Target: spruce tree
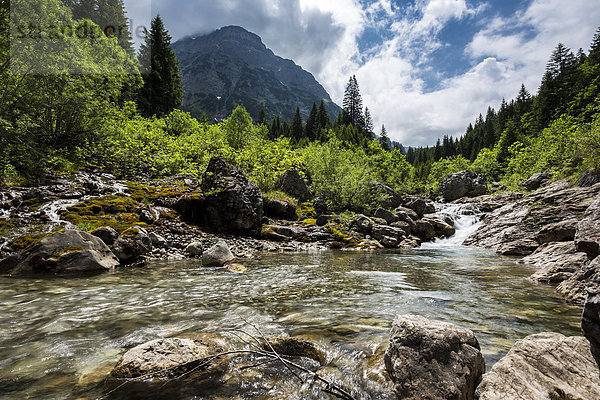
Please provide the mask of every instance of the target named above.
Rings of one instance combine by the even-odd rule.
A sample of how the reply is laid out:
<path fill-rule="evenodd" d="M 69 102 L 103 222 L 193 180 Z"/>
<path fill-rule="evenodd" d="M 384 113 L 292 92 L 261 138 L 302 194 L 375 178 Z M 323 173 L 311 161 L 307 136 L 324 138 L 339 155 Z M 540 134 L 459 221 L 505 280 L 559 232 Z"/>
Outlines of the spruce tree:
<path fill-rule="evenodd" d="M 257 122 L 258 125 L 262 124 L 266 124 L 266 117 L 264 109 L 261 109 L 259 113 L 258 119 Z"/>
<path fill-rule="evenodd" d="M 178 62 L 171 46 L 171 38 L 164 26 L 162 19 L 158 15 L 152 20 L 150 32 L 146 31 L 146 38 L 140 49 L 140 58 L 144 63 L 149 61 L 150 71 L 144 77 L 144 84 L 141 89 L 138 98 L 139 109 L 144 116 L 156 115 L 162 117 L 181 105 L 183 92 L 179 73 Z"/>
<path fill-rule="evenodd" d="M 600 27 L 599 27 L 596 32 L 594 36 L 593 40 L 591 44 L 589 53 L 588 57 L 589 61 L 592 65 L 595 65 L 600 64 Z"/>
<path fill-rule="evenodd" d="M 292 120 L 290 128 L 290 135 L 293 143 L 299 143 L 303 136 L 303 125 L 302 118 L 300 114 L 300 110 L 298 106 Z"/>
<path fill-rule="evenodd" d="M 313 105 L 307 120 L 305 128 L 305 135 L 309 141 L 316 141 L 317 137 L 320 130 L 320 125 L 318 119 L 318 113 L 316 103 L 313 103 Z"/>
<path fill-rule="evenodd" d="M 324 100 L 321 100 L 319 107 L 318 114 L 318 118 L 319 124 L 321 129 L 326 129 L 330 127 L 331 123 L 329 115 L 327 112 Z"/>
<path fill-rule="evenodd" d="M 367 106 L 365 109 L 364 116 L 365 126 L 365 130 L 369 137 L 372 138 L 374 134 L 374 126 L 370 111 L 369 110 Z"/>
<path fill-rule="evenodd" d="M 363 111 L 363 105 L 359 87 L 355 76 L 353 75 L 350 79 L 345 91 L 343 102 L 344 120 L 344 124 L 351 124 L 355 126 L 360 130 L 363 130 L 365 126 L 365 121 Z"/>
<path fill-rule="evenodd" d="M 382 125 L 380 139 L 380 144 L 382 148 L 386 151 L 390 151 L 391 149 L 389 139 L 387 135 L 387 132 L 384 125 Z"/>

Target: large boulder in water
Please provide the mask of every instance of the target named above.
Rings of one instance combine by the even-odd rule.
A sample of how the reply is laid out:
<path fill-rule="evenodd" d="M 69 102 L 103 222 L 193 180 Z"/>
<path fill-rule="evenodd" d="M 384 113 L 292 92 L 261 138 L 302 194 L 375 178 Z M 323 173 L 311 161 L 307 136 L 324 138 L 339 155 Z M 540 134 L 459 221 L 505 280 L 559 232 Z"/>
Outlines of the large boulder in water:
<path fill-rule="evenodd" d="M 10 273 L 14 275 L 49 274 L 66 274 L 107 271 L 119 265 L 119 261 L 102 240 L 86 232 L 73 230 L 59 232 L 45 238 L 22 252 L 0 261 L 0 273 Z"/>
<path fill-rule="evenodd" d="M 487 192 L 487 183 L 485 177 L 469 170 L 464 170 L 462 171 L 447 175 L 439 184 L 439 191 L 446 201 L 452 201 L 464 197 L 474 197 L 486 194 Z"/>
<path fill-rule="evenodd" d="M 558 333 L 541 333 L 528 336 L 522 340 L 517 341 L 507 355 L 495 364 L 489 372 L 485 374 L 476 392 L 476 398 L 480 400 L 517 400 L 530 399 L 534 400 L 559 399 L 600 399 L 600 384 L 599 371 L 590 351 L 589 342 L 583 337 L 567 337 Z"/>
<path fill-rule="evenodd" d="M 394 390 L 399 399 L 459 399 L 470 400 L 474 398 L 475 385 L 479 378 L 485 371 L 485 362 L 478 343 L 472 331 L 446 322 L 436 321 L 413 315 L 400 315 L 393 323 L 390 338 L 390 344 L 385 355 L 385 363 L 387 371 L 394 384 Z"/>
<path fill-rule="evenodd" d="M 263 214 L 263 199 L 259 188 L 247 178 L 241 169 L 233 165 L 223 157 L 213 157 L 210 161 L 206 171 L 203 176 L 201 188 L 205 195 L 203 203 L 203 218 L 205 224 L 218 231 L 248 232 L 253 233 L 260 232 Z"/>
<path fill-rule="evenodd" d="M 299 171 L 293 169 L 285 171 L 279 179 L 276 184 L 276 188 L 292 196 L 302 202 L 310 200 L 313 196 L 305 181 L 301 176 Z"/>
<path fill-rule="evenodd" d="M 591 260 L 600 254 L 600 197 L 598 197 L 589 207 L 586 211 L 582 220 L 577 225 L 575 236 L 575 243 L 578 250 L 586 253 Z"/>
<path fill-rule="evenodd" d="M 220 241 L 202 253 L 202 262 L 203 266 L 208 267 L 222 267 L 227 263 L 233 261 L 235 257 L 234 256 L 227 245 L 224 241 Z"/>
<path fill-rule="evenodd" d="M 168 379 L 179 376 L 199 366 L 198 360 L 220 353 L 224 350 L 219 341 L 209 340 L 181 338 L 167 338 L 154 340 L 135 347 L 126 352 L 110 374 L 115 378 L 122 379 L 138 378 L 146 375 L 148 380 Z"/>

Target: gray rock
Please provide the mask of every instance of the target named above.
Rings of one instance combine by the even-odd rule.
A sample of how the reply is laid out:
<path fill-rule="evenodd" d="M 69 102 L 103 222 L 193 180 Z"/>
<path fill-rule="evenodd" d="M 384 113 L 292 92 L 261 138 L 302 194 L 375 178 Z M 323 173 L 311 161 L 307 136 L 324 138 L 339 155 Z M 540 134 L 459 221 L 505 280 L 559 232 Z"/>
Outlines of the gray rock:
<path fill-rule="evenodd" d="M 582 220 L 578 223 L 575 235 L 575 243 L 578 250 L 586 253 L 591 260 L 599 255 L 600 255 L 600 197 L 598 197 L 587 209 Z"/>
<path fill-rule="evenodd" d="M 353 219 L 351 223 L 351 226 L 355 227 L 358 231 L 364 234 L 371 234 L 372 229 L 373 225 L 373 221 L 368 217 L 362 214 L 357 214 Z"/>
<path fill-rule="evenodd" d="M 388 209 L 393 209 L 401 205 L 403 200 L 402 196 L 390 187 L 380 182 L 373 181 L 370 188 L 370 193 L 373 198 L 378 199 L 379 206 Z"/>
<path fill-rule="evenodd" d="M 591 352 L 598 366 L 600 366 L 600 285 L 588 288 L 588 292 L 584 307 L 581 324 L 584 335 L 590 343 Z"/>
<path fill-rule="evenodd" d="M 293 169 L 285 171 L 283 175 L 279 179 L 276 184 L 276 188 L 292 196 L 302 202 L 310 200 L 313 196 L 308 186 L 298 171 Z"/>
<path fill-rule="evenodd" d="M 430 223 L 433 227 L 435 232 L 435 236 L 440 237 L 449 237 L 455 234 L 455 228 L 443 220 L 439 218 L 435 217 L 426 217 L 421 220 L 421 222 L 426 222 Z"/>
<path fill-rule="evenodd" d="M 535 190 L 546 184 L 550 182 L 552 178 L 552 174 L 544 172 L 546 173 L 535 173 L 528 179 L 522 185 L 528 190 Z"/>
<path fill-rule="evenodd" d="M 386 369 L 394 384 L 394 390 L 399 399 L 456 399 L 473 400 L 476 383 L 485 370 L 485 363 L 477 340 L 472 331 L 446 322 L 436 321 L 413 315 L 401 315 L 393 322 L 390 338 L 390 344 L 385 354 L 385 363 Z"/>
<path fill-rule="evenodd" d="M 389 248 L 397 248 L 400 243 L 400 241 L 398 237 L 383 236 L 379 241 L 384 247 Z"/>
<path fill-rule="evenodd" d="M 167 242 L 165 238 L 155 232 L 150 232 L 149 234 L 153 247 L 161 247 L 165 246 Z"/>
<path fill-rule="evenodd" d="M 372 230 L 372 236 L 376 239 L 381 241 L 385 236 L 398 240 L 402 240 L 406 234 L 402 229 L 397 228 L 385 225 L 373 225 Z"/>
<path fill-rule="evenodd" d="M 411 234 L 417 226 L 414 223 L 414 221 L 412 225 L 407 222 L 402 221 L 393 222 L 390 226 L 401 229 L 407 234 Z"/>
<path fill-rule="evenodd" d="M 259 188 L 247 178 L 241 169 L 233 165 L 223 157 L 212 157 L 203 176 L 201 188 L 205 194 L 201 216 L 203 216 L 204 224 L 218 231 L 225 231 L 259 233 L 262 225 L 263 207 L 263 199 Z"/>
<path fill-rule="evenodd" d="M 414 211 L 417 214 L 418 218 L 422 218 L 426 214 L 431 214 L 436 212 L 435 205 L 429 200 L 425 198 L 413 196 L 411 196 L 404 199 L 403 205 L 404 207 Z"/>
<path fill-rule="evenodd" d="M 234 260 L 234 256 L 227 245 L 224 241 L 220 241 L 207 250 L 202 254 L 202 265 L 205 267 L 221 267 L 228 263 Z"/>
<path fill-rule="evenodd" d="M 503 206 L 494 209 L 483 217 L 483 224 L 475 233 L 465 240 L 464 245 L 486 247 L 505 254 L 527 255 L 532 253 L 540 244 L 535 239 L 540 230 L 549 225 L 570 219 L 586 211 L 600 193 L 600 184 L 586 188 L 572 187 L 567 180 L 555 182 L 521 198 L 507 197 Z"/>
<path fill-rule="evenodd" d="M 567 279 L 560 283 L 557 288 L 557 292 L 567 299 L 569 302 L 580 305 L 583 305 L 586 299 L 588 290 L 589 289 L 600 285 L 600 256 L 597 257 L 588 264 L 579 269 Z"/>
<path fill-rule="evenodd" d="M 395 210 L 396 215 L 400 221 L 411 222 L 413 222 L 419 219 L 419 215 L 414 211 L 408 208 L 404 207 L 397 207 Z"/>
<path fill-rule="evenodd" d="M 573 241 L 575 236 L 578 220 L 575 218 L 570 218 L 570 219 L 551 224 L 545 226 L 538 232 L 537 237 L 538 242 L 543 244 L 543 243 L 567 241 Z"/>
<path fill-rule="evenodd" d="M 322 215 L 330 213 L 329 212 L 327 204 L 324 200 L 318 198 L 313 200 L 313 207 L 317 216 Z"/>
<path fill-rule="evenodd" d="M 36 244 L 22 252 L 0 261 L 0 273 L 9 273 L 13 275 L 50 274 L 71 274 L 91 272 L 100 272 L 110 270 L 119 265 L 119 261 L 104 242 L 99 238 L 83 231 L 67 230 L 52 235 L 43 239 Z"/>
<path fill-rule="evenodd" d="M 267 217 L 288 220 L 294 221 L 298 218 L 297 214 L 297 210 L 295 205 L 286 201 L 279 200 L 275 199 L 268 199 L 264 198 L 263 201 L 263 205 L 264 213 Z"/>
<path fill-rule="evenodd" d="M 559 283 L 571 277 L 575 272 L 584 267 L 588 260 L 586 254 L 577 251 L 573 242 L 556 242 L 545 244 L 541 246 L 533 253 L 523 258 L 520 262 L 534 265 L 539 269 L 530 277 L 534 280 L 549 283 Z"/>
<path fill-rule="evenodd" d="M 387 225 L 387 221 L 385 219 L 381 218 L 374 217 L 370 217 L 374 225 Z"/>
<path fill-rule="evenodd" d="M 333 216 L 332 215 L 328 215 L 320 214 L 322 215 L 318 215 L 316 219 L 316 225 L 320 226 L 324 226 L 331 220 Z"/>
<path fill-rule="evenodd" d="M 433 240 L 436 236 L 435 228 L 431 223 L 425 220 L 420 220 L 416 221 L 416 227 L 415 232 L 418 237 L 424 239 L 422 240 L 428 241 Z"/>
<path fill-rule="evenodd" d="M 117 257 L 121 263 L 129 263 L 137 261 L 142 257 L 152 251 L 152 241 L 146 230 L 138 226 L 136 226 L 123 232 L 115 242 L 112 247 L 112 251 Z"/>
<path fill-rule="evenodd" d="M 200 242 L 196 241 L 187 245 L 185 249 L 185 252 L 193 256 L 202 256 L 204 251 L 203 244 Z"/>
<path fill-rule="evenodd" d="M 112 246 L 119 236 L 119 233 L 115 229 L 111 227 L 106 226 L 97 229 L 91 232 L 92 235 L 98 237 L 108 246 Z"/>
<path fill-rule="evenodd" d="M 220 353 L 224 350 L 220 342 L 216 340 L 196 340 L 184 338 L 167 338 L 155 340 L 142 344 L 127 351 L 120 360 L 111 373 L 112 377 L 119 379 L 126 379 L 137 378 L 145 375 L 152 374 L 147 380 L 162 380 L 178 376 L 191 370 L 199 365 L 192 363 L 196 360 Z M 199 370 L 204 371 L 206 367 Z"/>
<path fill-rule="evenodd" d="M 439 190 L 445 201 L 453 201 L 465 197 L 474 197 L 486 194 L 487 192 L 486 178 L 469 170 L 465 170 L 451 174 L 450 174 L 443 178 L 439 185 Z"/>
<path fill-rule="evenodd" d="M 383 208 L 378 208 L 374 210 L 371 213 L 373 217 L 378 218 L 384 219 L 388 225 L 392 224 L 394 222 L 398 221 L 398 217 L 395 214 L 388 210 Z"/>
<path fill-rule="evenodd" d="M 572 399 L 600 399 L 600 386 L 599 371 L 590 351 L 589 342 L 583 337 L 567 337 L 558 333 L 541 333 L 528 336 L 521 340 L 517 341 L 508 354 L 495 364 L 489 372 L 485 374 L 476 391 L 476 399 L 481 400 L 521 400 L 525 399 L 540 400 L 565 398 Z"/>
<path fill-rule="evenodd" d="M 578 182 L 578 186 L 583 187 L 589 187 L 594 185 L 598 183 L 600 183 L 600 173 L 590 170 L 588 170 L 582 174 Z"/>
<path fill-rule="evenodd" d="M 147 223 L 145 224 L 151 225 L 155 223 L 156 219 L 152 211 L 148 209 L 145 208 L 140 210 L 139 211 L 138 213 L 140 222 Z"/>

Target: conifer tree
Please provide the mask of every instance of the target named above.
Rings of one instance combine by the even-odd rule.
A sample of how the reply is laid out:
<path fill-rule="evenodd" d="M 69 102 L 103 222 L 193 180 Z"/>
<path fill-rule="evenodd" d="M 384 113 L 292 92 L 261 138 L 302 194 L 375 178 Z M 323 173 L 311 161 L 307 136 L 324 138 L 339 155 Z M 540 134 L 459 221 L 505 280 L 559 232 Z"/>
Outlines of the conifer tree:
<path fill-rule="evenodd" d="M 303 124 L 301 115 L 299 107 L 297 107 L 296 111 L 292 120 L 290 128 L 290 135 L 293 143 L 299 143 L 303 136 Z"/>
<path fill-rule="evenodd" d="M 321 129 L 326 129 L 330 127 L 331 123 L 329 116 L 326 109 L 324 100 L 321 100 L 319 107 L 318 113 L 318 117 L 319 125 Z"/>
<path fill-rule="evenodd" d="M 384 125 L 382 125 L 380 137 L 380 144 L 382 148 L 386 151 L 390 151 L 391 149 L 389 139 Z"/>
<path fill-rule="evenodd" d="M 257 118 L 257 123 L 258 125 L 262 124 L 266 124 L 266 117 L 264 109 L 261 109 L 259 113 L 258 120 Z"/>
<path fill-rule="evenodd" d="M 357 127 L 359 130 L 363 130 L 365 126 L 365 121 L 363 111 L 363 105 L 359 87 L 355 76 L 353 75 L 350 79 L 348 84 L 346 87 L 343 101 L 344 121 L 345 124 L 351 124 Z"/>
<path fill-rule="evenodd" d="M 144 84 L 141 89 L 138 98 L 138 103 L 141 113 L 146 116 L 156 115 L 160 117 L 165 115 L 181 105 L 183 90 L 181 84 L 181 78 L 179 74 L 178 62 L 171 46 L 171 38 L 164 26 L 162 19 L 158 15 L 152 20 L 150 32 L 146 31 L 146 38 L 140 49 L 140 59 L 144 62 L 149 62 L 150 70 L 144 77 Z"/>
<path fill-rule="evenodd" d="M 374 126 L 370 111 L 369 110 L 367 106 L 365 109 L 364 115 L 365 125 L 365 130 L 368 135 L 372 138 L 374 134 Z"/>
<path fill-rule="evenodd" d="M 318 134 L 320 130 L 320 126 L 318 117 L 318 113 L 316 103 L 313 103 L 313 105 L 307 120 L 305 128 L 305 135 L 309 141 L 313 141 L 317 139 Z"/>
<path fill-rule="evenodd" d="M 599 27 L 596 32 L 590 47 L 590 51 L 588 56 L 589 62 L 593 65 L 595 65 L 600 64 L 600 27 Z"/>

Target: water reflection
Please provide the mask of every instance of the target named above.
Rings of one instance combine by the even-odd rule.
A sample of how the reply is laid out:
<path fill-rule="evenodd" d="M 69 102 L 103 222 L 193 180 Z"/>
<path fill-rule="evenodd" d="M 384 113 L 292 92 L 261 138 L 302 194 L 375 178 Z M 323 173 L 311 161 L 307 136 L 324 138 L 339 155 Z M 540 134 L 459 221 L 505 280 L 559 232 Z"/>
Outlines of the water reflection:
<path fill-rule="evenodd" d="M 295 254 L 272 254 L 247 262 L 247 274 L 233 274 L 221 269 L 206 269 L 193 262 L 155 263 L 139 269 L 124 269 L 90 278 L 16 279 L 0 277 L 0 397 L 9 399 L 34 398 L 71 398 L 82 393 L 97 398 L 103 387 L 89 386 L 92 377 L 105 375 L 126 349 L 149 340 L 201 331 L 218 332 L 243 326 L 245 320 L 256 324 L 268 335 L 308 335 L 328 346 L 330 358 L 347 370 L 346 376 L 364 389 L 360 398 L 383 398 L 359 370 L 372 354 L 385 348 L 391 322 L 397 314 L 412 313 L 456 323 L 474 330 L 480 342 L 488 366 L 500 358 L 516 340 L 530 334 L 550 330 L 570 335 L 579 334 L 579 310 L 566 304 L 555 295 L 551 287 L 534 284 L 526 279 L 532 272 L 529 268 L 483 249 L 430 249 L 388 253 L 327 252 Z M 243 398 L 270 398 L 263 393 Z M 187 392 L 172 398 L 193 398 Z"/>

